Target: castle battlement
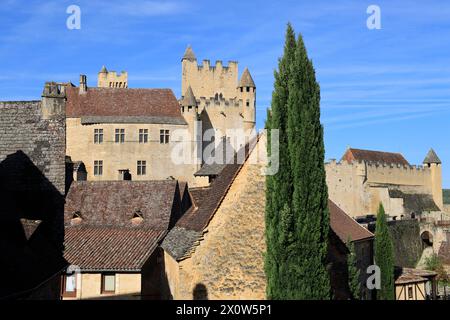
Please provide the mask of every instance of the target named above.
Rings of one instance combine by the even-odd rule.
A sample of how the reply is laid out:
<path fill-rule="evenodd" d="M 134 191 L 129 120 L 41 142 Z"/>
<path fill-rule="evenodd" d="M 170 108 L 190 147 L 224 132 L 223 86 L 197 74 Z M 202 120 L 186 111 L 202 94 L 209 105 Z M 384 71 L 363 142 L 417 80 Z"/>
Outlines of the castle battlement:
<path fill-rule="evenodd" d="M 199 106 L 210 107 L 221 107 L 219 106 L 228 107 L 242 107 L 242 100 L 240 99 L 234 98 L 228 99 L 224 98 L 220 98 L 216 99 L 215 97 L 210 97 L 208 98 L 204 97 L 200 97 L 200 101 Z"/>
<path fill-rule="evenodd" d="M 398 171 L 409 171 L 430 172 L 429 168 L 422 165 L 406 165 L 390 163 L 382 162 L 365 161 L 357 160 L 350 162 L 344 160 L 342 161 L 338 161 L 335 159 L 331 159 L 327 162 L 325 162 L 325 166 L 342 166 L 340 167 L 346 166 L 350 167 L 355 166 L 359 166 L 365 164 L 367 168 L 384 170 L 385 169 L 401 169 Z"/>
<path fill-rule="evenodd" d="M 214 71 L 220 69 L 226 72 L 229 71 L 236 71 L 238 66 L 238 62 L 234 61 L 228 61 L 228 65 L 223 65 L 223 64 L 222 60 L 217 60 L 215 61 L 215 65 L 211 65 L 210 60 L 206 59 L 204 60 L 203 60 L 202 64 L 198 65 L 197 66 L 198 71 Z"/>

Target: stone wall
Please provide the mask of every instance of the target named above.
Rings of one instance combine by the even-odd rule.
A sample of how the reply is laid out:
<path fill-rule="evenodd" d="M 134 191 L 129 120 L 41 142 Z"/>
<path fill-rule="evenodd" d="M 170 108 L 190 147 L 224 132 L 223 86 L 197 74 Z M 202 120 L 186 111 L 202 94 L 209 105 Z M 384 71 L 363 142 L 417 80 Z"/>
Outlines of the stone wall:
<path fill-rule="evenodd" d="M 265 245 L 265 191 L 265 176 L 260 174 L 263 164 L 252 164 L 248 160 L 241 170 L 221 205 L 211 221 L 202 240 L 191 257 L 179 263 L 178 285 L 172 284 L 170 289 L 175 290 L 174 299 L 193 299 L 195 288 L 206 287 L 208 299 L 265 299 L 265 286 L 264 261 L 263 254 L 266 250 Z M 265 138 L 259 140 L 260 147 L 264 148 Z M 171 267 L 170 272 L 175 273 L 173 269 Z"/>
<path fill-rule="evenodd" d="M 397 266 L 414 268 L 419 261 L 422 254 L 423 248 L 422 242 L 420 236 L 420 228 L 418 220 L 403 220 L 401 221 L 393 221 L 389 223 L 389 229 L 394 246 L 395 259 L 395 263 Z"/>

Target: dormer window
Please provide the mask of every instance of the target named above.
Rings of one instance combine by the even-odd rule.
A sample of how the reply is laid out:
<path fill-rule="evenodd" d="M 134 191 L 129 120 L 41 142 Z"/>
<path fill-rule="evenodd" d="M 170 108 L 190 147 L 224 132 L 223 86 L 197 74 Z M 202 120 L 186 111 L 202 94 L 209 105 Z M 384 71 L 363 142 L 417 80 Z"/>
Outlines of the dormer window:
<path fill-rule="evenodd" d="M 136 210 L 133 215 L 132 220 L 131 218 L 132 225 L 138 225 L 142 223 L 144 219 L 143 220 L 143 216 L 140 210 Z"/>
<path fill-rule="evenodd" d="M 79 211 L 77 211 L 73 213 L 71 221 L 71 225 L 76 225 L 81 223 L 83 218 L 82 217 L 81 212 Z"/>

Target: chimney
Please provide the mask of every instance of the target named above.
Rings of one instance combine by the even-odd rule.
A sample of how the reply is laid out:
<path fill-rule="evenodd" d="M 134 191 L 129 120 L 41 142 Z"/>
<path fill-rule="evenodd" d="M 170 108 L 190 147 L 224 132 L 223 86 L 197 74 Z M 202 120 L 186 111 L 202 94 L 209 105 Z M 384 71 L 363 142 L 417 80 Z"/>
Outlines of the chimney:
<path fill-rule="evenodd" d="M 87 79 L 86 75 L 80 75 L 80 76 L 79 93 L 81 94 L 85 94 L 87 91 Z"/>

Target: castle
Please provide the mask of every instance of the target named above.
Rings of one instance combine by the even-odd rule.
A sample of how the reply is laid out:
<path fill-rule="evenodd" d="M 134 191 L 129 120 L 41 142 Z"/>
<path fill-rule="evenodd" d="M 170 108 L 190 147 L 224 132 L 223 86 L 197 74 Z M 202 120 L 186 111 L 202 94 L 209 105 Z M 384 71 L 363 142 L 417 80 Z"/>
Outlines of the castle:
<path fill-rule="evenodd" d="M 348 148 L 340 161 L 332 160 L 325 164 L 329 196 L 336 204 L 353 217 L 376 214 L 380 203 L 382 203 L 388 215 L 394 219 L 415 218 L 422 213 L 431 212 L 439 212 L 444 210 L 442 187 L 442 162 L 432 148 L 423 161 L 423 166 L 411 165 L 401 154 Z"/>
<path fill-rule="evenodd" d="M 69 84 L 66 89 L 67 109 L 67 154 L 75 162 L 83 162 L 87 171 L 87 179 L 96 181 L 128 179 L 137 180 L 156 180 L 175 179 L 188 182 L 192 186 L 201 186 L 209 183 L 207 178 L 201 175 L 193 176 L 202 166 L 209 154 L 204 155 L 211 141 L 213 151 L 226 136 L 234 150 L 241 148 L 246 141 L 237 141 L 235 134 L 248 137 L 255 128 L 256 86 L 247 68 L 238 82 L 238 62 L 231 62 L 225 67 L 220 60 L 212 67 L 207 59 L 199 66 L 191 47 L 188 47 L 181 60 L 182 68 L 182 81 L 181 85 L 183 96 L 177 100 L 171 89 L 136 89 L 128 87 L 128 73 L 123 71 L 119 74 L 113 71 L 108 71 L 104 65 L 98 74 L 97 87 L 88 87 L 86 76 L 81 75 L 79 87 Z M 182 143 L 183 155 L 176 162 L 173 157 L 174 148 L 178 143 Z"/>

